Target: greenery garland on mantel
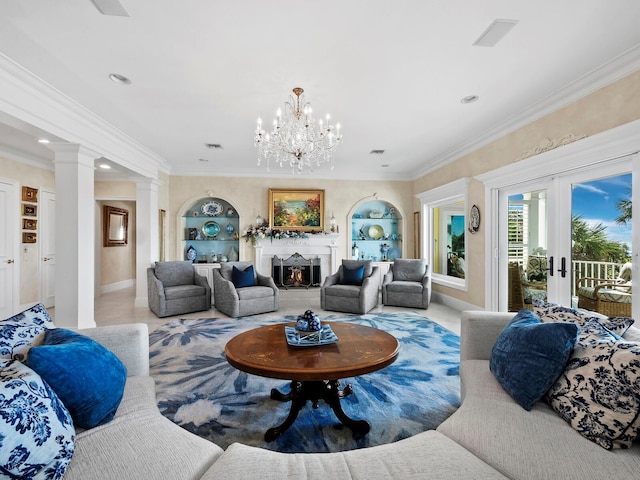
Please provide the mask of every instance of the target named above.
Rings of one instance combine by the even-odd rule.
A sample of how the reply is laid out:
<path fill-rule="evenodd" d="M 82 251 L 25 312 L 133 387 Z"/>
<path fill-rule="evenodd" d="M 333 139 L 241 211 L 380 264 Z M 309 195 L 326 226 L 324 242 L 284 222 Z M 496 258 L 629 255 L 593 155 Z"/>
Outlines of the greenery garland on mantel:
<path fill-rule="evenodd" d="M 252 245 L 256 245 L 258 241 L 269 237 L 272 241 L 275 239 L 302 239 L 307 238 L 311 235 L 327 235 L 327 233 L 323 231 L 305 231 L 291 230 L 275 229 L 266 224 L 259 226 L 250 225 L 242 236 L 246 242 L 250 241 Z"/>

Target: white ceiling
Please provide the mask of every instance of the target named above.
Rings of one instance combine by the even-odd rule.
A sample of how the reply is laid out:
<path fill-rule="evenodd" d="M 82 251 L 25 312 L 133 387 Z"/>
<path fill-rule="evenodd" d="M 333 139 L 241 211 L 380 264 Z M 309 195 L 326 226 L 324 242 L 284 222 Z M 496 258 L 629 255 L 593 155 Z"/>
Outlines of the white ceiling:
<path fill-rule="evenodd" d="M 253 137 L 257 116 L 269 124 L 277 108 L 282 106 L 293 87 L 302 86 L 317 115 L 329 112 L 341 124 L 344 141 L 336 153 L 335 172 L 317 171 L 311 175 L 337 178 L 412 179 L 533 118 L 640 67 L 640 0 L 328 0 L 320 1 L 280 0 L 120 0 L 130 17 L 102 15 L 90 0 L 0 0 L 0 49 L 2 53 L 169 162 L 174 175 L 291 176 L 288 169 L 257 167 Z M 53 157 L 46 148 L 27 146 L 37 133 L 7 121 L 0 131 L 0 152 L 19 152 L 46 162 Z M 494 47 L 479 47 L 472 44 L 495 19 L 518 20 L 517 25 Z M 108 79 L 109 73 L 119 73 L 133 80 L 131 85 L 121 86 Z M 468 95 L 479 95 L 479 101 L 464 105 L 459 100 Z M 222 144 L 222 150 L 207 149 L 205 143 Z M 385 149 L 384 156 L 369 155 L 372 149 Z"/>

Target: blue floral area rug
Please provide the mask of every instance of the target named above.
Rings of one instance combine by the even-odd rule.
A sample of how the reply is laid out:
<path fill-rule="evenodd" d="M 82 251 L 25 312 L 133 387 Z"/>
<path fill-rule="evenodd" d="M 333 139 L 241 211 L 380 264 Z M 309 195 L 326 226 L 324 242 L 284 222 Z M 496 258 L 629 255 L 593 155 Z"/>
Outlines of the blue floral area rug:
<path fill-rule="evenodd" d="M 236 319 L 179 319 L 160 327 L 150 334 L 150 371 L 156 383 L 158 405 L 163 415 L 184 428 L 225 448 L 235 442 L 283 452 L 335 452 L 390 443 L 436 427 L 453 413 L 459 405 L 459 337 L 436 323 L 417 314 L 409 312 L 372 314 L 358 316 L 338 315 L 321 315 L 321 321 L 346 321 L 378 328 L 395 336 L 401 345 L 396 362 L 381 371 L 343 380 L 340 385 L 351 384 L 354 393 L 341 400 L 343 409 L 349 417 L 368 420 L 372 428 L 368 434 L 354 434 L 340 423 L 329 406 L 320 400 L 317 410 L 309 403 L 302 409 L 293 425 L 273 442 L 266 442 L 263 437 L 266 430 L 282 423 L 288 414 L 290 404 L 270 399 L 270 390 L 275 387 L 284 393 L 289 392 L 289 381 L 264 378 L 239 371 L 227 363 L 224 353 L 225 343 L 238 333 L 264 325 L 296 320 L 294 316 L 268 320 L 253 316 Z"/>

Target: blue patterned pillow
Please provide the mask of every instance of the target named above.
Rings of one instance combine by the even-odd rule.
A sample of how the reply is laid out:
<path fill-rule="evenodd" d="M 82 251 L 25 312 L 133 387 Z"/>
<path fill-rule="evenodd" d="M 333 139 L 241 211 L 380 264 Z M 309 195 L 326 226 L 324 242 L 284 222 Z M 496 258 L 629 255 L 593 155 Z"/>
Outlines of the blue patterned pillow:
<path fill-rule="evenodd" d="M 534 311 L 539 318 L 544 322 L 570 322 L 582 326 L 594 318 L 603 326 L 609 330 L 621 336 L 634 324 L 634 319 L 629 317 L 607 317 L 596 312 L 575 309 L 557 304 L 548 302 L 534 302 Z"/>
<path fill-rule="evenodd" d="M 522 309 L 511 321 L 500 334 L 492 350 L 490 358 L 490 369 L 498 381 L 517 403 L 527 410 L 531 410 L 534 404 L 542 398 L 563 371 L 572 351 L 579 328 L 573 323 L 544 323 L 530 310 Z"/>
<path fill-rule="evenodd" d="M 127 374 L 125 366 L 113 353 L 91 338 L 69 330 L 59 328 L 46 332 L 43 344 L 30 349 L 25 363 L 36 372 L 48 383 L 68 409 L 76 425 L 83 428 L 92 428 L 112 420 L 122 399 Z"/>
<path fill-rule="evenodd" d="M 23 362 L 29 348 L 42 342 L 45 330 L 55 328 L 45 307 L 41 304 L 38 304 L 14 316 L 0 321 L 0 359 L 16 359 Z"/>
<path fill-rule="evenodd" d="M 242 270 L 238 269 L 234 264 L 232 272 L 232 282 L 236 288 L 240 288 L 247 287 L 255 285 L 255 278 L 254 267 L 251 265 L 246 268 L 247 269 Z"/>
<path fill-rule="evenodd" d="M 591 320 L 581 327 L 575 349 L 564 371 L 548 392 L 547 400 L 555 411 L 583 436 L 606 449 L 629 448 L 634 440 L 640 435 L 640 343 L 628 342 L 602 326 L 597 320 Z"/>
<path fill-rule="evenodd" d="M 0 360 L 0 478 L 41 479 L 62 479 L 74 452 L 75 430 L 69 413 L 61 401 L 46 383 L 31 369 L 16 360 Z"/>

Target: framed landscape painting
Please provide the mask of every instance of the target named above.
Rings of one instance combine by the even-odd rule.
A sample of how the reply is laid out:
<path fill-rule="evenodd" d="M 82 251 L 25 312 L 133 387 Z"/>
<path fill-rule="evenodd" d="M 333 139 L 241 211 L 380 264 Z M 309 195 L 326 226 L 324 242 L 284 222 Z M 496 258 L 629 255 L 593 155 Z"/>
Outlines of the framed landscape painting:
<path fill-rule="evenodd" d="M 324 190 L 299 190 L 269 189 L 269 224 L 274 229 L 308 231 L 324 231 Z"/>

